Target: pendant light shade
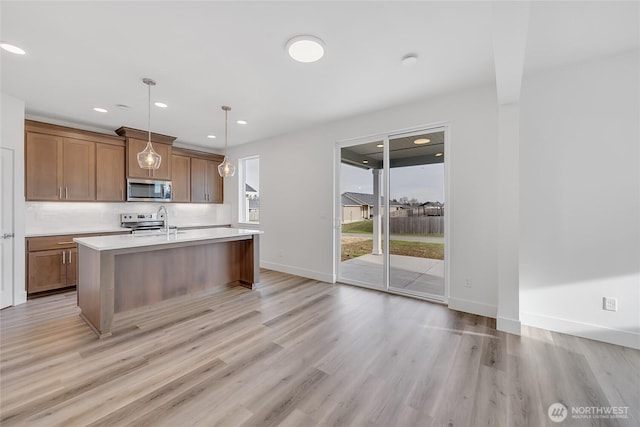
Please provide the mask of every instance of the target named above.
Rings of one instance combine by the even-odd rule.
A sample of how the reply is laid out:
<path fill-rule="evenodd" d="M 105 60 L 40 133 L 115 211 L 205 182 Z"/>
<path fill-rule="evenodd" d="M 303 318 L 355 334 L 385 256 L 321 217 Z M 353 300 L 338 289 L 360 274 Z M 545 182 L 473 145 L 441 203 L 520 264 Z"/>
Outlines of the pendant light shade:
<path fill-rule="evenodd" d="M 225 156 L 223 161 L 218 167 L 218 172 L 221 177 L 231 177 L 235 175 L 235 171 L 236 169 L 234 165 L 230 162 L 227 156 L 227 144 L 228 122 L 228 112 L 232 109 L 228 106 L 222 106 L 222 110 L 225 111 L 225 153 L 224 151 Z"/>
<path fill-rule="evenodd" d="M 162 160 L 160 155 L 154 150 L 151 141 L 151 129 L 150 125 L 151 109 L 151 98 L 150 94 L 152 86 L 156 84 L 154 80 L 145 77 L 142 82 L 148 86 L 148 140 L 145 149 L 141 152 L 137 153 L 137 161 L 140 168 L 149 170 L 150 171 L 159 169 Z"/>

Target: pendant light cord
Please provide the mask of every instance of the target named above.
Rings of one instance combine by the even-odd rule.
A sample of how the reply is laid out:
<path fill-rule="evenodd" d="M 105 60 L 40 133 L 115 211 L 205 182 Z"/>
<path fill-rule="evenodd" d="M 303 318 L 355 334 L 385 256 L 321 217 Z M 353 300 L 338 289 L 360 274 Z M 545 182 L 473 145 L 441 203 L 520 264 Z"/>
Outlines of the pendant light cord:
<path fill-rule="evenodd" d="M 228 120 L 228 111 L 229 110 L 225 109 L 225 158 L 227 154 L 227 144 L 228 138 L 227 140 Z"/>
<path fill-rule="evenodd" d="M 147 82 L 148 88 L 148 141 L 150 144 L 151 140 L 151 129 L 150 125 L 151 113 L 151 98 L 150 100 L 151 84 Z"/>

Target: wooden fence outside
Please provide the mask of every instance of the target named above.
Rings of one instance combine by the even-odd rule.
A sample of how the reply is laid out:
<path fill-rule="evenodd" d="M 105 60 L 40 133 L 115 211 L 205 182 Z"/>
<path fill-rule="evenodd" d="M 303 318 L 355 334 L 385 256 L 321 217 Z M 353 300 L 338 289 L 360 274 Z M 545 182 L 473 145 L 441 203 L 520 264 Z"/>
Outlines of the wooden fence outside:
<path fill-rule="evenodd" d="M 397 217 L 390 216 L 389 221 L 390 234 L 428 235 L 429 234 L 444 234 L 444 216 L 419 216 Z"/>

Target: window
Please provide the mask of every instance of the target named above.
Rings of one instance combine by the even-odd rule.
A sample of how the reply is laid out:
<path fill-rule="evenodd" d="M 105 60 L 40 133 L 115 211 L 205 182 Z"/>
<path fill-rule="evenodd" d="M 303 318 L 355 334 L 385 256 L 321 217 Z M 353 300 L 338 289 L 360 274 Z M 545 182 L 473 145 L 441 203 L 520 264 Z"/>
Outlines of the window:
<path fill-rule="evenodd" d="M 246 157 L 239 160 L 240 189 L 239 193 L 239 223 L 245 223 L 258 224 L 260 217 L 259 169 L 259 156 Z"/>

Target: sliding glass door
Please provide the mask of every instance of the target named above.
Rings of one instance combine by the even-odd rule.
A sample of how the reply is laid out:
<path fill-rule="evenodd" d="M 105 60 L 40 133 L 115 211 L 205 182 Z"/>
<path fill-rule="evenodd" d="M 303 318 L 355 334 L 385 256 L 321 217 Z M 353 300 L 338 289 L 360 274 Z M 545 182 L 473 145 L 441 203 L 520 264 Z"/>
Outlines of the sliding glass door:
<path fill-rule="evenodd" d="M 392 291 L 441 300 L 445 297 L 444 277 L 444 130 L 438 130 L 421 133 L 397 136 L 390 139 L 389 198 L 389 276 L 388 288 Z"/>
<path fill-rule="evenodd" d="M 341 214 L 340 259 L 339 275 L 342 281 L 376 289 L 386 289 L 383 245 L 384 239 L 383 206 L 384 140 L 374 140 L 356 145 L 340 148 Z"/>
<path fill-rule="evenodd" d="M 339 187 L 340 203 L 338 216 L 340 220 L 338 278 L 341 282 L 419 297 L 444 301 L 447 296 L 445 278 L 445 172 L 444 168 L 445 128 L 433 128 L 342 144 L 339 148 Z"/>

